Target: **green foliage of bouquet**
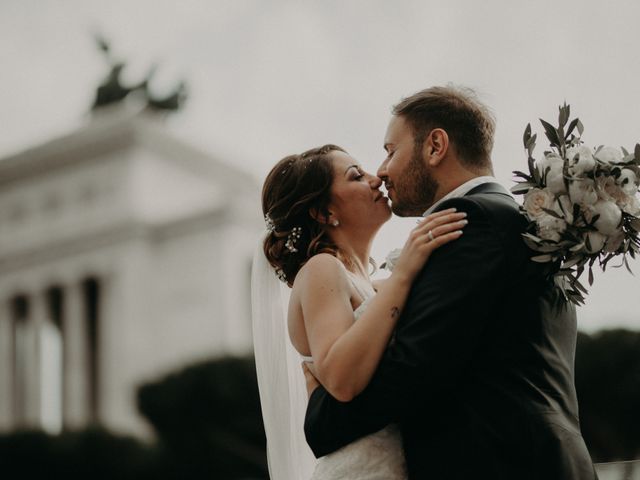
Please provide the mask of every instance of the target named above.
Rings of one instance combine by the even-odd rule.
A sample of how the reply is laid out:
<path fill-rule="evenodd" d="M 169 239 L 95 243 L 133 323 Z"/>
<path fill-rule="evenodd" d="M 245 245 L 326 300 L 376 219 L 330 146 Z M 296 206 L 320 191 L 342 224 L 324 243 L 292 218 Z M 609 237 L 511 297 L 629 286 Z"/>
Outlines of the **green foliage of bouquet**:
<path fill-rule="evenodd" d="M 538 135 L 532 133 L 531 125 L 527 124 L 523 139 L 528 158 L 528 174 L 520 171 L 513 172 L 519 179 L 511 191 L 516 194 L 524 194 L 523 213 L 530 222 L 524 240 L 530 248 L 539 253 L 532 260 L 545 263 L 550 262 L 559 266 L 554 275 L 555 285 L 564 299 L 579 305 L 584 303 L 587 290 L 578 278 L 587 270 L 589 285 L 593 285 L 593 266 L 597 263 L 604 272 L 609 261 L 616 257 L 621 257 L 621 263 L 630 271 L 627 255 L 633 259 L 640 250 L 640 201 L 638 196 L 640 177 L 640 144 L 636 144 L 633 152 L 608 146 L 600 146 L 594 149 L 585 146 L 581 138 L 584 128 L 578 117 L 569 122 L 570 106 L 565 103 L 559 110 L 558 127 L 540 119 L 551 148 L 536 160 L 533 155 Z"/>

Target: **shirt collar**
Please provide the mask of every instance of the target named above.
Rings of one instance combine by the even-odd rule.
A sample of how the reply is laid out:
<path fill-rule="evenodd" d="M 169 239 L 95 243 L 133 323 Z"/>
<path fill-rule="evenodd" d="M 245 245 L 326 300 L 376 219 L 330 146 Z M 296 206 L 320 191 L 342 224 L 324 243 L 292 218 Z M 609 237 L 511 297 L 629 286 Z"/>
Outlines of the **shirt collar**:
<path fill-rule="evenodd" d="M 496 181 L 494 177 L 490 176 L 478 176 L 464 183 L 451 191 L 435 203 L 423 213 L 423 218 L 430 214 L 443 202 L 450 199 L 462 197 L 470 191 L 480 185 L 487 183 Z"/>

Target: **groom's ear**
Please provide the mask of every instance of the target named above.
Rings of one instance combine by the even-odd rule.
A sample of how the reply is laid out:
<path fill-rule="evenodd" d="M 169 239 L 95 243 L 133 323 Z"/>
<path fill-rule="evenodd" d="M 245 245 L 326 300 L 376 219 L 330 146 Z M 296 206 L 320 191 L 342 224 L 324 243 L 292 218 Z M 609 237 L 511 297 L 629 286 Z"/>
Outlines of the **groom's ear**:
<path fill-rule="evenodd" d="M 438 166 L 445 157 L 449 148 L 449 140 L 447 132 L 440 128 L 433 128 L 425 140 L 423 147 L 423 157 L 428 165 L 432 167 Z"/>

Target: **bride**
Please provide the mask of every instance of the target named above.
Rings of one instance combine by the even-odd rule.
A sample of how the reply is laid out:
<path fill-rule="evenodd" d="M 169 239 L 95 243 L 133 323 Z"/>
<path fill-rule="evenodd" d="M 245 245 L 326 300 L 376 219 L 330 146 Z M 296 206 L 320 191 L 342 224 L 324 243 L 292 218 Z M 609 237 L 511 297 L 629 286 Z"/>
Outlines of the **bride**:
<path fill-rule="evenodd" d="M 394 328 L 415 277 L 436 248 L 459 237 L 466 222 L 464 214 L 451 209 L 429 215 L 412 231 L 389 278 L 374 285 L 369 276 L 370 249 L 375 234 L 392 214 L 387 198 L 380 192 L 381 179 L 364 171 L 359 164 L 339 146 L 327 145 L 281 159 L 265 179 L 262 196 L 267 232 L 260 249 L 255 256 L 252 274 L 252 307 L 256 362 L 267 445 L 271 480 L 385 479 L 404 480 L 406 475 L 400 435 L 393 424 L 316 461 L 305 443 L 303 428 L 304 413 L 307 398 L 301 365 L 304 360 L 318 381 L 339 401 L 349 401 L 367 386 L 387 345 L 392 340 Z M 285 292 L 277 278 L 291 288 Z M 288 298 L 288 313 L 281 308 Z"/>

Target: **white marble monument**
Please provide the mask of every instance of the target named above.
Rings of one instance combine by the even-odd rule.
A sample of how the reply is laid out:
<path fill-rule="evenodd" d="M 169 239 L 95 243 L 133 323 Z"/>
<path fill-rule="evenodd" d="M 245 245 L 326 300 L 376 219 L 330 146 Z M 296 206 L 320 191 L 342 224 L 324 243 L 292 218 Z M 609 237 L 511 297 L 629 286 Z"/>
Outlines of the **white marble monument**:
<path fill-rule="evenodd" d="M 148 428 L 134 406 L 137 386 L 195 361 L 229 353 L 245 353 L 251 350 L 249 282 L 251 258 L 262 224 L 259 208 L 259 186 L 254 178 L 171 137 L 159 119 L 144 113 L 133 113 L 122 107 L 110 107 L 98 113 L 79 131 L 0 160 L 0 432 L 39 427 L 51 432 L 84 427 L 95 422 L 119 433 L 146 435 Z"/>

